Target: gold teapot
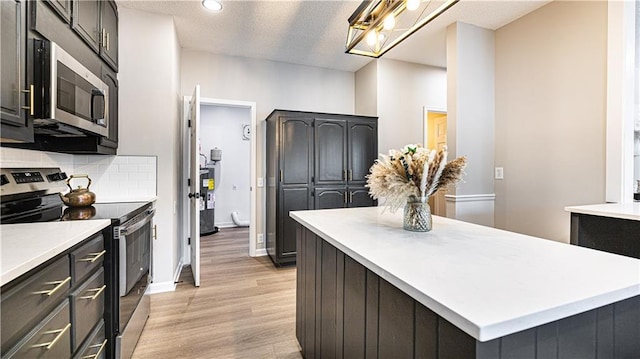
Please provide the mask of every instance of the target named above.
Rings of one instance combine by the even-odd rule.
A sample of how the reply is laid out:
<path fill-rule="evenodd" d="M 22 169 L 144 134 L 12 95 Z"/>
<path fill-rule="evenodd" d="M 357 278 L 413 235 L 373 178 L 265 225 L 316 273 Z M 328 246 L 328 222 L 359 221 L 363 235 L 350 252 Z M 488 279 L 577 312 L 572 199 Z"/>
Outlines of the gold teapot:
<path fill-rule="evenodd" d="M 91 206 L 95 201 L 95 194 L 88 190 L 92 182 L 87 174 L 82 174 L 78 175 L 70 175 L 66 182 L 71 192 L 64 194 L 60 193 L 60 197 L 65 205 L 71 207 L 82 207 Z M 87 187 L 78 186 L 78 188 L 74 189 L 71 187 L 70 182 L 74 178 L 86 178 L 88 181 Z"/>

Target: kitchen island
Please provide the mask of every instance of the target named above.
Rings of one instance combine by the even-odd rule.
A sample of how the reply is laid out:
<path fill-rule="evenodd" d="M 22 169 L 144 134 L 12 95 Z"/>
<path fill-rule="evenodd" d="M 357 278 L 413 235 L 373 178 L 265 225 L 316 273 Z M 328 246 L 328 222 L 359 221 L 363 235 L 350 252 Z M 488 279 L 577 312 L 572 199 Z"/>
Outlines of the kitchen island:
<path fill-rule="evenodd" d="M 398 358 L 544 358 L 637 357 L 640 353 L 640 260 L 434 216 L 433 230 L 424 234 L 402 230 L 402 213 L 392 214 L 376 207 L 366 208 L 290 212 L 291 217 L 300 223 L 297 232 L 297 310 L 296 333 L 305 358 L 322 357 L 353 358 L 361 357 Z"/>
<path fill-rule="evenodd" d="M 613 203 L 565 207 L 566 211 L 571 212 L 571 235 L 570 240 L 572 244 L 632 257 L 640 259 L 640 202 L 630 202 L 628 203 Z"/>

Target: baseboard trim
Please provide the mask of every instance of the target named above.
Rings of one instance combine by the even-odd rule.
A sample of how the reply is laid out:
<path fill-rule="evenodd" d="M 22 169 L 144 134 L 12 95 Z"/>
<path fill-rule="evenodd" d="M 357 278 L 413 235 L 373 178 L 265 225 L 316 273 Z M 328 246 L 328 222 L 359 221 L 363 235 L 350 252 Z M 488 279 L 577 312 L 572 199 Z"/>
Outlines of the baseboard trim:
<path fill-rule="evenodd" d="M 255 253 L 255 257 L 265 256 L 268 255 L 267 251 L 264 247 L 263 249 L 257 249 Z"/>
<path fill-rule="evenodd" d="M 166 292 L 170 292 L 175 291 L 177 285 L 173 282 L 162 282 L 156 283 L 154 282 L 149 285 L 148 289 L 148 293 L 150 294 L 154 294 Z"/>
<path fill-rule="evenodd" d="M 468 202 L 491 201 L 495 201 L 495 194 L 478 194 L 474 195 L 445 195 L 445 200 L 448 202 Z"/>
<path fill-rule="evenodd" d="M 181 258 L 175 270 L 173 280 L 174 278 L 174 283 L 177 283 L 179 280 L 181 273 L 182 270 L 184 266 L 183 259 Z"/>

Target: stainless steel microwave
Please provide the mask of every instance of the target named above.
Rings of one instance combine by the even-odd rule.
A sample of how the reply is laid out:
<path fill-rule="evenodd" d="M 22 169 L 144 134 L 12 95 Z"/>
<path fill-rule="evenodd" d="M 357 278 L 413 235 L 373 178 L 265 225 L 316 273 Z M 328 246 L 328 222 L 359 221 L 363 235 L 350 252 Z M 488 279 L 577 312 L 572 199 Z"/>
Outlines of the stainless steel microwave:
<path fill-rule="evenodd" d="M 54 42 L 44 40 L 34 39 L 34 80 L 35 92 L 34 133 L 62 137 L 72 137 L 92 135 L 108 136 L 109 126 L 109 88 L 104 82 Z"/>

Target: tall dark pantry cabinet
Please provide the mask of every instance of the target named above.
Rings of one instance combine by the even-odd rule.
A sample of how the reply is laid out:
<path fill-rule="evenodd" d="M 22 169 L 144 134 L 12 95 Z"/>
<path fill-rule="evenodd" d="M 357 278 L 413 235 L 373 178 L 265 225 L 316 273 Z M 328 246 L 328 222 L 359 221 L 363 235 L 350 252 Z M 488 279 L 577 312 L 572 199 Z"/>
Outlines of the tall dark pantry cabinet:
<path fill-rule="evenodd" d="M 376 202 L 369 196 L 365 177 L 377 157 L 377 117 L 278 110 L 274 110 L 267 118 L 266 146 L 267 150 L 267 191 L 266 205 L 267 227 L 266 245 L 268 254 L 276 265 L 294 263 L 296 259 L 296 224 L 288 215 L 290 211 L 299 210 L 375 206 Z"/>

